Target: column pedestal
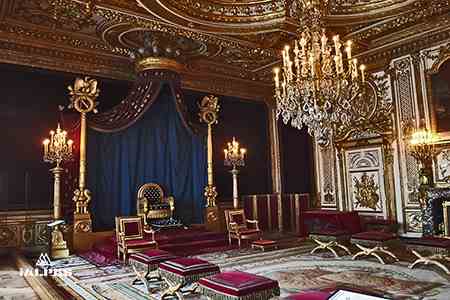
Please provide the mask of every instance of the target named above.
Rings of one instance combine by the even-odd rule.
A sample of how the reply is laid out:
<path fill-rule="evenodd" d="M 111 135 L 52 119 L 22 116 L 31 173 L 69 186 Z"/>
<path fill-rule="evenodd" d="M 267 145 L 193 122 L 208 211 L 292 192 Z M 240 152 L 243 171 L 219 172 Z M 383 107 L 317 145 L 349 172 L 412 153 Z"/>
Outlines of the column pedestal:
<path fill-rule="evenodd" d="M 55 259 L 69 257 L 69 250 L 66 242 L 64 239 L 63 234 L 57 224 L 53 229 L 51 236 L 52 236 L 51 243 L 51 247 L 50 251 L 51 253 L 51 257 Z M 54 220 L 56 221 L 61 219 L 61 206 L 60 187 L 61 175 L 64 169 L 58 166 L 50 170 L 54 176 Z"/>

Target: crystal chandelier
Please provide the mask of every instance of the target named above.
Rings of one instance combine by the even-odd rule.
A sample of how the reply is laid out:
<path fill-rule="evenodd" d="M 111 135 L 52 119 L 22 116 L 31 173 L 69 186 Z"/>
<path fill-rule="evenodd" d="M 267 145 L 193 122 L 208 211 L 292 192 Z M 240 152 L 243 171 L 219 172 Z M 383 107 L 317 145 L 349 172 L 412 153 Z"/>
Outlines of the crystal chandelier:
<path fill-rule="evenodd" d="M 345 47 L 345 58 L 341 49 L 343 45 L 338 35 L 333 36 L 331 45 L 322 24 L 322 19 L 328 7 L 328 0 L 294 0 L 291 9 L 291 15 L 298 17 L 301 29 L 297 40 L 295 40 L 293 50 L 287 45 L 282 52 L 283 67 L 274 69 L 275 95 L 277 106 L 277 119 L 281 116 L 284 123 L 299 129 L 306 126 L 310 135 L 315 137 L 320 146 L 327 146 L 332 138 L 333 128 L 340 124 L 348 124 L 351 117 L 350 109 L 353 103 L 361 97 L 362 90 L 361 88 L 365 80 L 365 65 L 358 66 L 358 61 L 352 57 L 352 41 L 347 41 Z"/>

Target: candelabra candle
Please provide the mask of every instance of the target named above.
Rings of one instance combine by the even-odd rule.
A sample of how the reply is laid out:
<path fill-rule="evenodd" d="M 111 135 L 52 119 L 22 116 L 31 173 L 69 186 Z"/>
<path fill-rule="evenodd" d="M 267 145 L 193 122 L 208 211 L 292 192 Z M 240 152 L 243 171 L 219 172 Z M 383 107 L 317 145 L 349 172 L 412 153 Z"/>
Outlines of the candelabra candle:
<path fill-rule="evenodd" d="M 240 148 L 239 143 L 235 140 L 234 136 L 232 142 L 227 143 L 227 149 L 224 150 L 225 158 L 224 162 L 226 166 L 234 166 L 232 167 L 240 166 L 244 166 L 245 164 L 245 160 L 244 162 L 246 152 L 246 148 Z"/>
<path fill-rule="evenodd" d="M 70 161 L 73 157 L 73 141 L 67 138 L 67 132 L 61 129 L 59 123 L 56 131 L 50 131 L 50 139 L 43 140 L 44 155 L 43 159 L 45 162 L 54 163 L 59 167 L 60 163 L 64 161 Z"/>

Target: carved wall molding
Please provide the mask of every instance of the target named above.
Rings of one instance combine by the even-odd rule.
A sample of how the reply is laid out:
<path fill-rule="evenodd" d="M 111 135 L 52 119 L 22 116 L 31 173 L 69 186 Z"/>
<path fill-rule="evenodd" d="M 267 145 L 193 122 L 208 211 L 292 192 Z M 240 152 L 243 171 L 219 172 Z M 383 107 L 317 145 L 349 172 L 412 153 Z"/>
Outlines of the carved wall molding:
<path fill-rule="evenodd" d="M 326 147 L 320 147 L 315 141 L 314 146 L 316 173 L 315 171 L 316 176 L 318 199 L 318 206 L 331 209 L 339 209 L 339 204 L 340 198 L 337 180 L 339 169 L 338 171 L 336 156 L 336 149 L 332 143 Z"/>
<path fill-rule="evenodd" d="M 39 248 L 44 250 L 48 247 L 49 241 L 49 233 L 47 224 L 53 220 L 53 211 L 10 211 L 8 212 L 0 212 L 0 248 L 4 247 L 23 248 Z"/>
<path fill-rule="evenodd" d="M 415 159 L 411 156 L 407 146 L 409 135 L 403 130 L 410 125 L 416 128 L 421 126 L 421 122 L 418 99 L 418 94 L 420 90 L 416 88 L 420 83 L 420 78 L 418 78 L 414 68 L 413 55 L 408 55 L 394 60 L 390 64 L 391 68 L 389 71 L 391 76 L 395 107 L 396 107 L 396 127 L 397 139 L 395 156 L 399 175 L 395 177 L 395 184 L 399 189 L 395 189 L 401 193 L 397 197 L 397 206 L 402 213 L 397 219 L 404 222 L 403 230 L 406 232 L 418 232 L 417 224 L 421 224 L 416 219 L 417 212 L 419 211 L 418 188 L 418 178 L 419 166 Z"/>

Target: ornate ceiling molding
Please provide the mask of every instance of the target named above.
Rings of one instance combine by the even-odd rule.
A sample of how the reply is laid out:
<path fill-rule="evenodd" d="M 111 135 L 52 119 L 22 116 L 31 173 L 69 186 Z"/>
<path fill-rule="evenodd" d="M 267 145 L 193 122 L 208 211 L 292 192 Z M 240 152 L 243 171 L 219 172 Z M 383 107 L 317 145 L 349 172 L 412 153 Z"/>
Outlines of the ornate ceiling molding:
<path fill-rule="evenodd" d="M 145 32 L 164 37 L 172 46 L 180 38 L 193 41 L 188 48 L 192 50 L 186 58 L 183 77 L 191 88 L 212 92 L 220 90 L 224 93 L 245 95 L 245 98 L 271 98 L 272 68 L 279 63 L 278 51 L 293 39 L 298 24 L 286 12 L 294 0 L 188 0 L 184 1 L 170 0 L 96 0 L 97 5 L 92 17 L 84 22 L 80 18 L 73 20 L 67 17 L 71 13 L 79 15 L 83 5 L 75 5 L 61 17 L 55 19 L 48 0 L 2 0 L 0 6 L 0 45 L 4 52 L 0 55 L 3 62 L 23 64 L 58 70 L 63 70 L 128 80 L 134 76 L 130 53 L 139 50 L 143 41 L 142 36 Z M 450 38 L 449 0 L 330 0 L 331 14 L 327 20 L 330 30 L 355 40 L 359 59 L 373 65 L 387 64 L 393 58 L 431 46 Z M 195 83 L 194 78 L 209 81 L 206 83 Z M 67 0 L 80 4 L 84 0 Z"/>
<path fill-rule="evenodd" d="M 273 28 L 283 22 L 285 14 L 285 1 L 281 0 L 269 1 L 270 0 L 238 1 L 223 1 L 189 0 L 183 1 L 173 0 L 136 0 L 147 12 L 165 22 L 189 29 L 193 29 L 208 32 L 227 34 L 246 34 L 263 32 Z"/>

